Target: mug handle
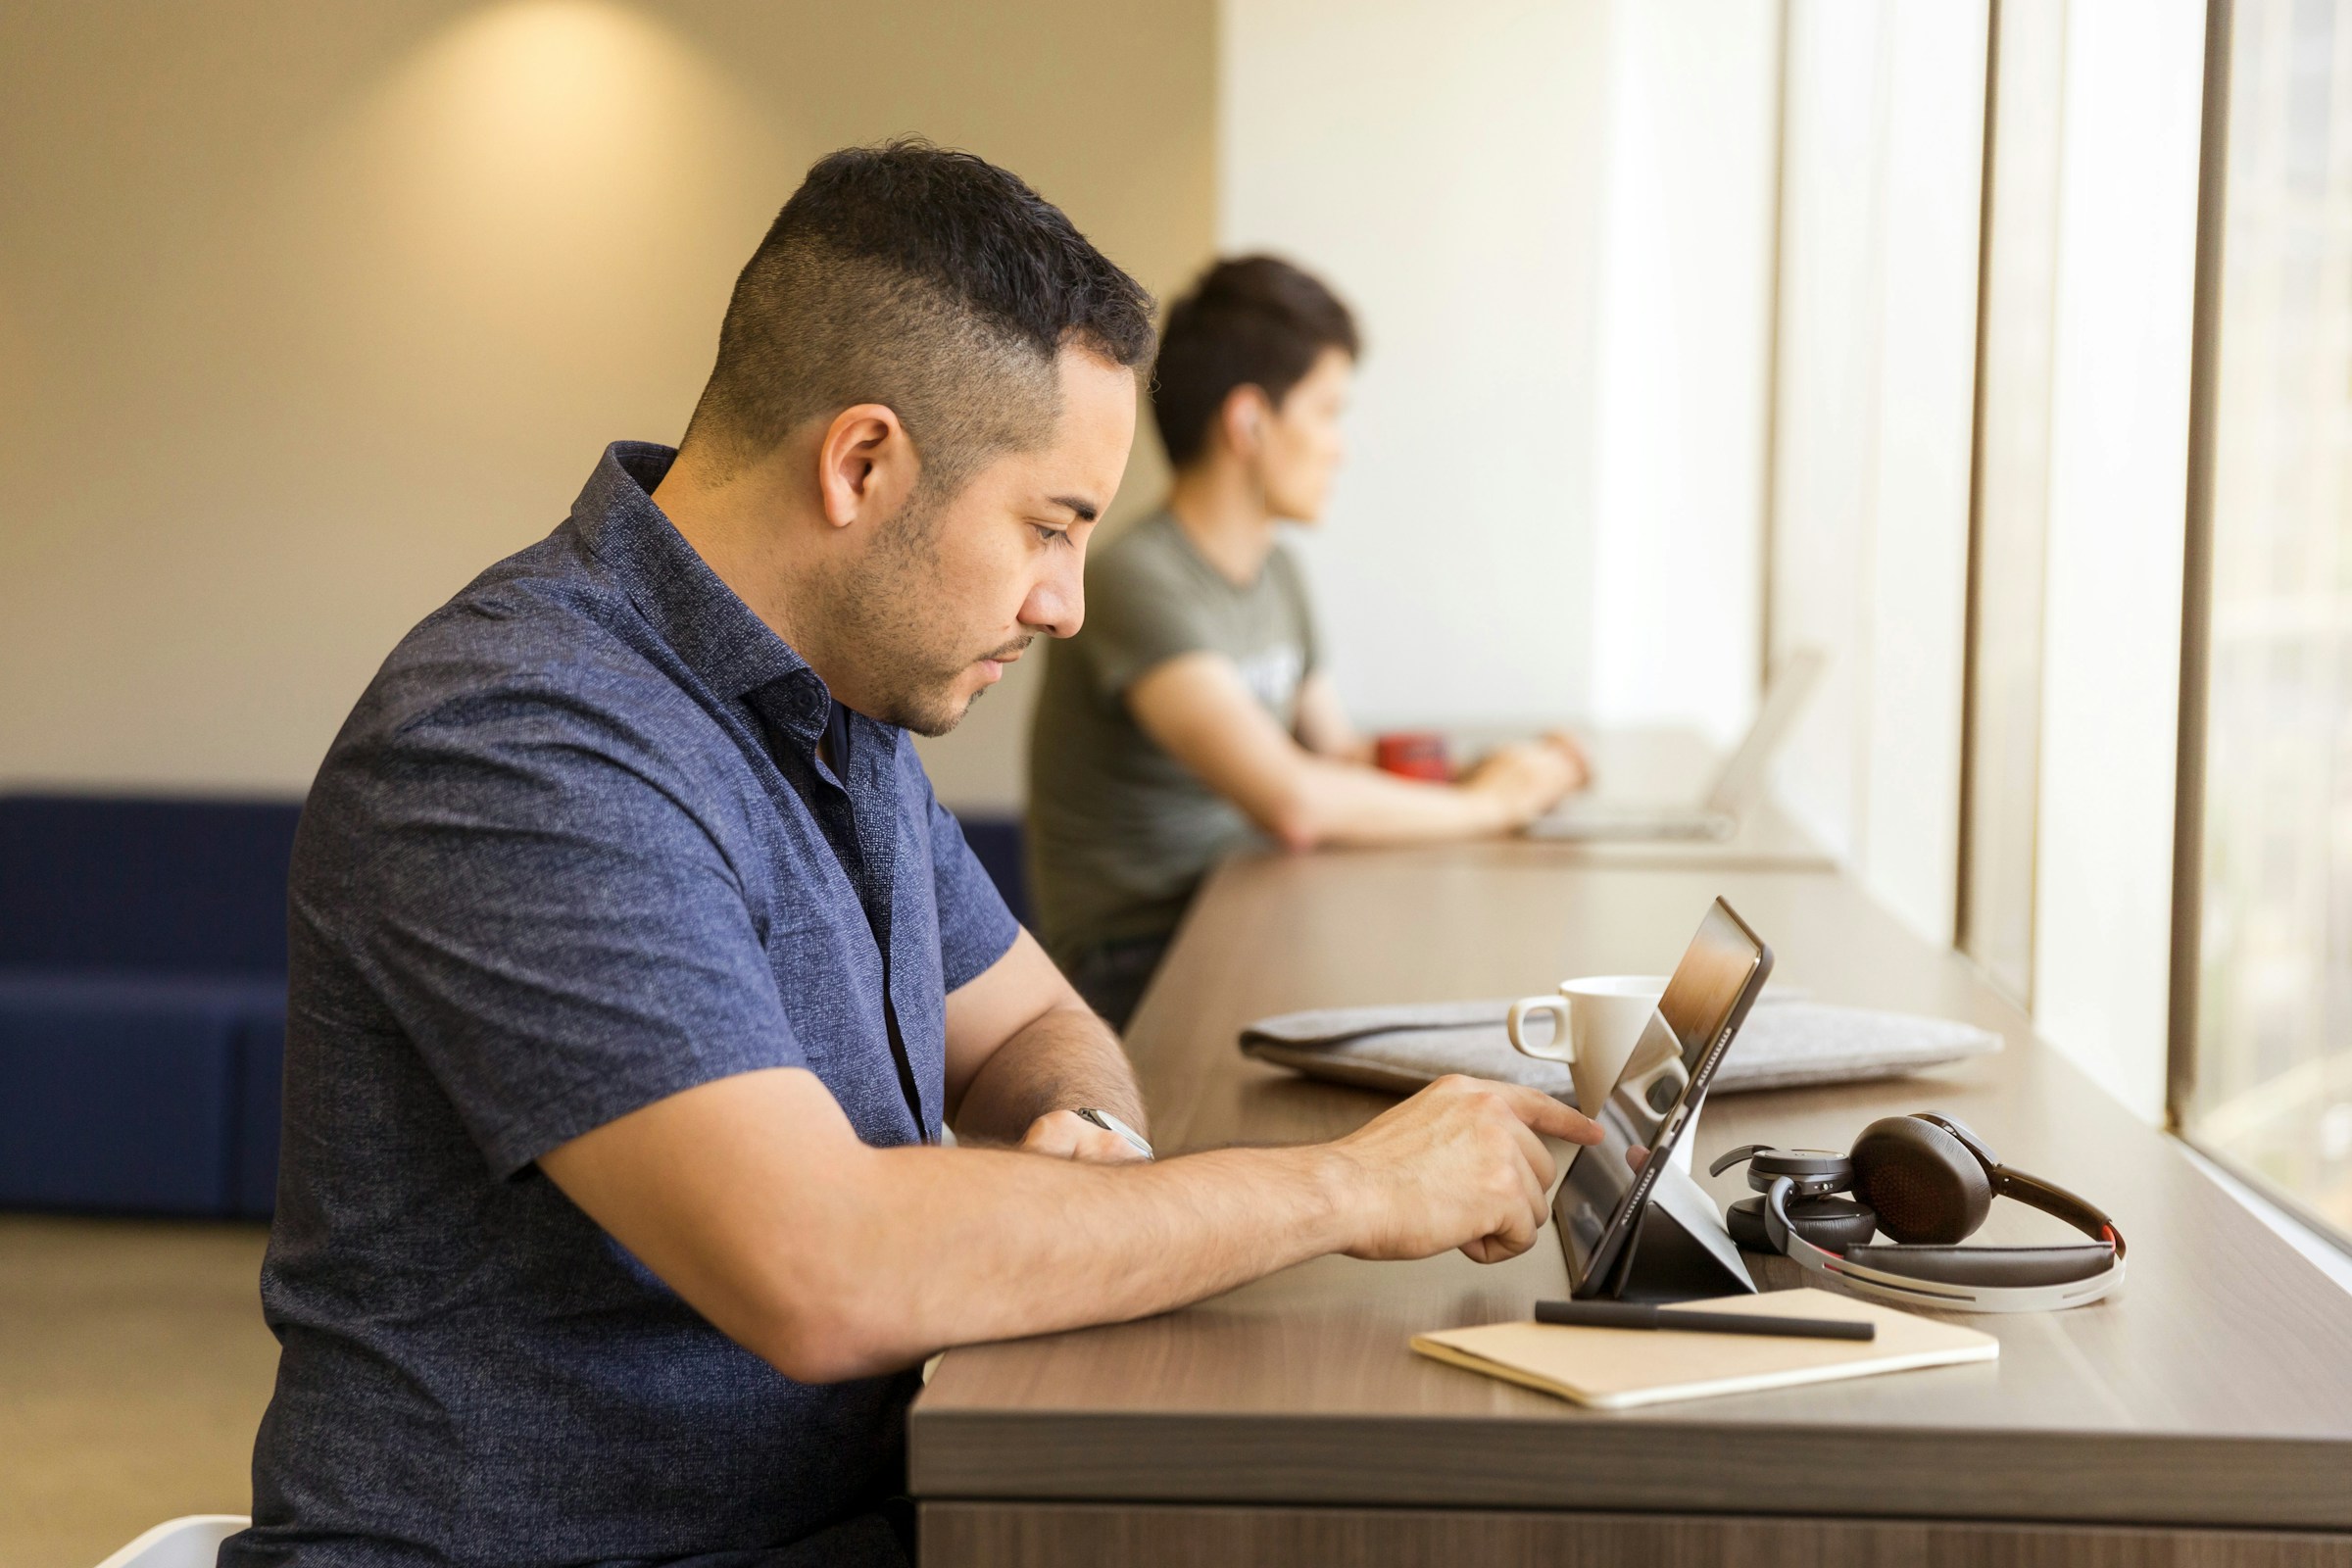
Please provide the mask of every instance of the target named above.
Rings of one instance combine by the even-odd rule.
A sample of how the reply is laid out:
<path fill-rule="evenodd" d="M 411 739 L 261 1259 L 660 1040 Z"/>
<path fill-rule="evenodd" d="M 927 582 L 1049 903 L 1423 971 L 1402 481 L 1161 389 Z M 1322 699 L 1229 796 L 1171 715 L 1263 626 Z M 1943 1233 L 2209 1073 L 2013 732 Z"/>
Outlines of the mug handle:
<path fill-rule="evenodd" d="M 1574 1062 L 1574 1046 L 1569 1030 L 1568 999 L 1555 994 L 1519 999 L 1511 1004 L 1506 1020 L 1506 1030 L 1513 1049 L 1530 1057 L 1564 1064 Z M 1553 1031 L 1541 1050 L 1529 1043 L 1524 1034 L 1526 1020 L 1531 1016 L 1549 1012 L 1555 1018 Z"/>

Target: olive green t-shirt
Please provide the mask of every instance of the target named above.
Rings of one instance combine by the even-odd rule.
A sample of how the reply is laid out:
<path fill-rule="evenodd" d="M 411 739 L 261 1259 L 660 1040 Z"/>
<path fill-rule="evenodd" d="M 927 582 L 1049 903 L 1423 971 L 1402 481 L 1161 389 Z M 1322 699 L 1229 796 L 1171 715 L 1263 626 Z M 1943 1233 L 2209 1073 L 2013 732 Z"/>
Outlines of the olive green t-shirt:
<path fill-rule="evenodd" d="M 1162 511 L 1137 523 L 1088 564 L 1085 615 L 1079 634 L 1052 647 L 1030 740 L 1027 837 L 1031 890 L 1041 940 L 1061 962 L 1098 943 L 1162 935 L 1173 930 L 1194 889 L 1219 857 L 1255 836 L 1247 818 L 1143 732 L 1126 707 L 1125 692 L 1145 672 L 1177 656 L 1204 650 L 1230 658 L 1248 687 L 1286 731 L 1295 729 L 1298 687 L 1316 662 L 1315 636 L 1302 579 L 1293 557 L 1277 546 L 1252 583 L 1238 587 L 1200 557 L 1171 514 Z"/>

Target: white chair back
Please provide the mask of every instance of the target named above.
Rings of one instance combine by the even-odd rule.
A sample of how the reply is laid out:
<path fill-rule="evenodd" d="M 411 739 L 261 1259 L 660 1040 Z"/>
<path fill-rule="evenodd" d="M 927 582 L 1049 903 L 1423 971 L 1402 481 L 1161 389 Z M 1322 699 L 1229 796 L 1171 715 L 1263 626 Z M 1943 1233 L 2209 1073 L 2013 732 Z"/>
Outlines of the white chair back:
<path fill-rule="evenodd" d="M 155 1526 L 108 1557 L 97 1568 L 215 1568 L 220 1544 L 250 1525 L 247 1515 L 212 1514 L 183 1516 Z"/>

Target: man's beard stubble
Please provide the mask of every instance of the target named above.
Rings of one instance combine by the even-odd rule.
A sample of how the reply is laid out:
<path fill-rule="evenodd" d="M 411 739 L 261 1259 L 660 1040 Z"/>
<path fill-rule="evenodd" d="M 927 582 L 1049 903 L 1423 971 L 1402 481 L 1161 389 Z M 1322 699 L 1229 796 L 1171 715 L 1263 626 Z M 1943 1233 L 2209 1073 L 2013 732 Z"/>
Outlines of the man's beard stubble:
<path fill-rule="evenodd" d="M 969 652 L 956 645 L 956 628 L 943 623 L 936 610 L 950 597 L 943 593 L 936 540 L 938 516 L 917 499 L 890 525 L 864 559 L 824 574 L 809 585 L 816 612 L 832 629 L 836 650 L 862 671 L 879 710 L 868 715 L 930 738 L 955 729 L 986 687 L 964 699 L 955 693 L 958 681 L 981 659 L 1008 660 L 1026 649 L 1034 634 L 1023 634 L 992 650 Z"/>

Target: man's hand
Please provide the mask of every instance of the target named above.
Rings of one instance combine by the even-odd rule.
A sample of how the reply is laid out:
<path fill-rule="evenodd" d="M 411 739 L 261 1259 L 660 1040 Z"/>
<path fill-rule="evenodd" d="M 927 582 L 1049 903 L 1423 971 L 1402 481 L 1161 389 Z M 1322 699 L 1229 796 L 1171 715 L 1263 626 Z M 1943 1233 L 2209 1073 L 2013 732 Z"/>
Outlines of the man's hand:
<path fill-rule="evenodd" d="M 1582 744 L 1566 730 L 1554 730 L 1542 737 L 1542 742 L 1564 752 L 1571 763 L 1572 773 L 1571 791 L 1583 789 L 1591 782 L 1592 772 L 1591 761 Z"/>
<path fill-rule="evenodd" d="M 1544 813 L 1586 779 L 1587 768 L 1581 754 L 1561 736 L 1505 745 L 1489 755 L 1463 781 L 1463 787 L 1486 798 L 1495 809 L 1497 828 L 1520 828 Z"/>
<path fill-rule="evenodd" d="M 1148 1157 L 1124 1138 L 1078 1115 L 1074 1110 L 1056 1109 L 1033 1120 L 1018 1147 L 1024 1152 L 1072 1160 L 1102 1164 L 1146 1163 Z"/>
<path fill-rule="evenodd" d="M 1532 1247 L 1545 1219 L 1556 1164 L 1539 1134 L 1587 1145 L 1599 1143 L 1601 1131 L 1585 1116 L 1533 1088 L 1450 1075 L 1439 1080 L 1331 1148 L 1343 1169 L 1339 1199 L 1350 1215 L 1348 1254 L 1371 1259 L 1419 1258 L 1457 1247 L 1475 1261 L 1494 1263 Z"/>

